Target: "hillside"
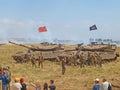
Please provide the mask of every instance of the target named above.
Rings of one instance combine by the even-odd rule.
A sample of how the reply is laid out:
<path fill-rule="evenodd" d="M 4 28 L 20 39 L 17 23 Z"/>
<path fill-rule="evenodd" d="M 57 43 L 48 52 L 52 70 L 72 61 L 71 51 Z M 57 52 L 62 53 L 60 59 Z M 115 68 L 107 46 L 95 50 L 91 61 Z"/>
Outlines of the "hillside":
<path fill-rule="evenodd" d="M 46 82 L 49 84 L 49 80 L 52 79 L 56 80 L 55 81 L 55 84 L 57 88 L 57 90 L 91 90 L 94 83 L 94 79 L 96 78 L 100 78 L 100 83 L 102 83 L 102 78 L 105 77 L 112 83 L 116 85 L 116 84 L 120 83 L 120 82 L 117 81 L 120 80 L 120 76 L 119 78 L 120 72 L 120 59 L 119 59 L 114 62 L 107 63 L 103 64 L 102 68 L 97 67 L 93 67 L 87 66 L 85 68 L 81 68 L 78 66 L 66 66 L 66 71 L 65 75 L 61 75 L 61 66 L 59 63 L 47 61 L 44 62 L 44 67 L 43 69 L 39 68 L 34 68 L 32 67 L 30 62 L 28 63 L 17 63 L 13 60 L 11 56 L 17 52 L 20 51 L 26 51 L 26 49 L 22 47 L 14 45 L 8 44 L 9 45 L 4 45 L 0 46 L 0 65 L 4 67 L 6 66 L 10 66 L 12 75 L 12 79 L 11 86 L 14 81 L 14 78 L 17 77 L 24 77 L 27 84 L 29 88 L 29 90 L 33 90 L 33 87 L 30 86 L 29 81 L 32 81 L 33 83 L 40 82 L 41 86 Z M 120 52 L 120 48 L 117 48 L 118 52 Z M 114 90 L 118 90 L 120 89 L 114 88 L 112 89 Z"/>

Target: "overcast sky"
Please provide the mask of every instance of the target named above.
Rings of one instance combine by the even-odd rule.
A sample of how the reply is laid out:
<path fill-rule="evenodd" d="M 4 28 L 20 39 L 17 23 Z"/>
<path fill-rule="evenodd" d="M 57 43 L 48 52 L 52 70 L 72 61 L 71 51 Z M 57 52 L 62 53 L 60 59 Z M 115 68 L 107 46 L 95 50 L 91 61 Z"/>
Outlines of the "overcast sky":
<path fill-rule="evenodd" d="M 115 40 L 120 40 L 120 0 L 0 0 L 0 38 L 6 39 L 9 38 L 34 38 L 39 40 L 42 39 L 48 39 L 50 40 L 55 38 L 59 39 L 72 40 L 77 40 L 88 41 L 90 37 L 91 38 L 102 38 L 104 39 L 109 38 Z M 48 31 L 43 33 L 38 32 L 38 27 L 42 27 L 40 26 L 46 26 Z M 89 31 L 89 27 L 95 23 L 98 29 L 93 31 Z"/>

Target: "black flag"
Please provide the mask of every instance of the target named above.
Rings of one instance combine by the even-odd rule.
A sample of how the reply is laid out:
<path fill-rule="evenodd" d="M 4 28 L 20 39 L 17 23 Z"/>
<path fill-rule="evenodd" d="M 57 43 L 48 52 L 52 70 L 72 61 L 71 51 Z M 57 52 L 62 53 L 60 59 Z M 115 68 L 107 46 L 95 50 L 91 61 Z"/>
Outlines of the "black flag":
<path fill-rule="evenodd" d="M 92 27 L 91 25 L 89 29 L 91 30 L 89 31 L 93 30 L 97 30 L 97 29 L 96 25 L 92 25 Z"/>

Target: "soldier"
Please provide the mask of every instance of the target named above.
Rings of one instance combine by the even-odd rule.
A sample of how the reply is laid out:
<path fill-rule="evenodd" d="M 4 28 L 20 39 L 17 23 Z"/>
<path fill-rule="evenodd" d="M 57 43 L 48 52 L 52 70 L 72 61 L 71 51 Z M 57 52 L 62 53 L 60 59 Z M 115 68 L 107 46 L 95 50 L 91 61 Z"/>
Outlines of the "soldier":
<path fill-rule="evenodd" d="M 77 59 L 76 61 L 77 65 L 80 65 L 80 55 L 78 54 L 76 55 Z"/>
<path fill-rule="evenodd" d="M 72 53 L 70 59 L 70 63 L 74 65 L 75 67 L 76 65 L 76 61 L 77 57 L 76 59 L 77 56 L 73 54 L 75 53 Z"/>
<path fill-rule="evenodd" d="M 31 56 L 31 61 L 33 68 L 35 65 L 35 69 L 37 67 L 36 64 L 36 62 L 34 54 L 32 55 Z"/>
<path fill-rule="evenodd" d="M 100 56 L 101 54 L 99 52 L 99 54 L 95 52 L 95 55 L 97 60 L 97 64 L 101 67 L 102 67 L 102 57 Z"/>
<path fill-rule="evenodd" d="M 95 55 L 95 53 L 90 54 L 92 55 L 92 66 L 93 64 L 96 68 L 97 63 L 97 59 Z"/>
<path fill-rule="evenodd" d="M 62 64 L 61 62 L 62 66 L 62 75 L 64 75 L 66 70 L 65 64 L 66 62 L 66 57 L 64 56 L 62 60 Z"/>
<path fill-rule="evenodd" d="M 84 59 L 84 54 L 82 52 L 79 57 L 80 59 L 80 66 L 81 68 L 84 67 L 85 60 Z"/>
<path fill-rule="evenodd" d="M 72 59 L 73 57 L 73 63 L 75 67 L 77 63 L 77 61 L 76 63 L 77 57 L 78 56 L 73 54 Z"/>
<path fill-rule="evenodd" d="M 67 58 L 69 59 L 68 64 L 68 65 L 72 65 L 72 55 L 71 55 Z"/>
<path fill-rule="evenodd" d="M 92 64 L 92 57 L 91 52 L 88 52 L 87 64 L 91 66 Z"/>
<path fill-rule="evenodd" d="M 40 67 L 43 68 L 43 64 L 44 58 L 42 54 L 42 51 L 39 56 L 38 63 L 38 67 L 42 66 Z"/>
<path fill-rule="evenodd" d="M 25 53 L 23 62 L 27 63 L 28 61 L 28 54 L 26 54 Z"/>

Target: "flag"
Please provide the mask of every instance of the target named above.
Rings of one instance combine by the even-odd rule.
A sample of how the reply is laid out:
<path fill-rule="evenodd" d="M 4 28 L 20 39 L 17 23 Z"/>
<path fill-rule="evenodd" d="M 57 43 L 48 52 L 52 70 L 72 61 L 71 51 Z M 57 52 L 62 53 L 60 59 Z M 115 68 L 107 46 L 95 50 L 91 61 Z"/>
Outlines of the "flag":
<path fill-rule="evenodd" d="M 46 32 L 47 30 L 46 26 L 42 26 L 44 27 L 39 27 L 38 30 L 38 32 Z"/>
<path fill-rule="evenodd" d="M 97 30 L 97 29 L 96 25 L 92 25 L 92 27 L 91 25 L 89 29 L 91 30 L 89 31 L 93 30 Z"/>

